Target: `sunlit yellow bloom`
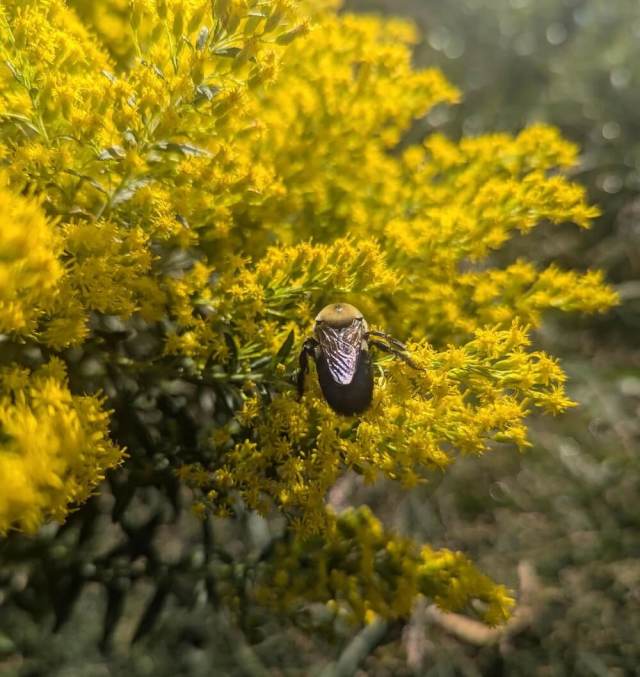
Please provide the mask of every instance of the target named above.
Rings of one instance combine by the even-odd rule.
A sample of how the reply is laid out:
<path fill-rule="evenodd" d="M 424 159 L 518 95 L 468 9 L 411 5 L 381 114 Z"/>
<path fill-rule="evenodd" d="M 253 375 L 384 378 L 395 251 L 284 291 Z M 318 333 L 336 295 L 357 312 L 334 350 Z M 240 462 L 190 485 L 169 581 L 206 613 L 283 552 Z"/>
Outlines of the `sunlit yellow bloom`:
<path fill-rule="evenodd" d="M 63 274 L 63 268 L 58 259 L 61 249 L 61 241 L 56 232 L 54 224 L 46 218 L 38 200 L 15 195 L 7 189 L 5 176 L 0 173 L 0 333 L 28 334 L 34 331 L 47 306 L 51 303 L 56 294 L 56 288 Z"/>
<path fill-rule="evenodd" d="M 61 362 L 53 360 L 32 374 L 25 370 L 7 368 L 0 370 L 0 471 L 3 487 L 0 497 L 0 534 L 12 528 L 34 531 L 46 519 L 62 520 L 73 505 L 84 500 L 103 477 L 106 470 L 118 464 L 124 453 L 109 440 L 107 431 L 108 415 L 98 397 L 72 395 L 65 380 L 65 371 Z"/>

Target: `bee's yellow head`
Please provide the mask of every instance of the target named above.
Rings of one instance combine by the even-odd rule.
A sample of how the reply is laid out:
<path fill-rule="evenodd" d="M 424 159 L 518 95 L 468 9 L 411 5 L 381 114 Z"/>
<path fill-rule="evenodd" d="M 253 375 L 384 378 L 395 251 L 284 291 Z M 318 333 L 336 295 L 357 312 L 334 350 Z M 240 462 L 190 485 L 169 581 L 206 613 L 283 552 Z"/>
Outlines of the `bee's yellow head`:
<path fill-rule="evenodd" d="M 345 303 L 336 303 L 325 306 L 316 317 L 316 323 L 323 323 L 334 328 L 341 328 L 350 325 L 353 321 L 358 319 L 364 321 L 362 313 L 352 305 Z M 365 324 L 365 332 L 366 330 L 366 322 Z"/>

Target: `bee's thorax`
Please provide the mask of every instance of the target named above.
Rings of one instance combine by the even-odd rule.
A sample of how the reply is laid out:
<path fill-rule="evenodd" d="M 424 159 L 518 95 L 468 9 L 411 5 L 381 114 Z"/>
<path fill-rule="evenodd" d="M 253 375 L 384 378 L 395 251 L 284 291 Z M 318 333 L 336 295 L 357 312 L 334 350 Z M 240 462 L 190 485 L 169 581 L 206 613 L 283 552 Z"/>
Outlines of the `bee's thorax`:
<path fill-rule="evenodd" d="M 352 325 L 354 321 L 365 322 L 362 313 L 352 305 L 347 303 L 336 303 L 325 306 L 316 317 L 316 323 L 323 323 L 335 329 L 339 329 L 348 327 Z"/>

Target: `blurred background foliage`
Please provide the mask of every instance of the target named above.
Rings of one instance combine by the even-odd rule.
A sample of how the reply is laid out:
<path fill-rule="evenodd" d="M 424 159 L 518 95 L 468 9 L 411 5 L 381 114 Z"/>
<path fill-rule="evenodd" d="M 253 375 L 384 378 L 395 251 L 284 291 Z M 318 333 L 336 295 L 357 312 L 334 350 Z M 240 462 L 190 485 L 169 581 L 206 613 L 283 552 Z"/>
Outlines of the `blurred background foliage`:
<path fill-rule="evenodd" d="M 538 261 L 558 260 L 578 268 L 601 267 L 616 284 L 624 303 L 605 317 L 570 324 L 550 317 L 540 335 L 546 349 L 561 356 L 570 378 L 569 390 L 582 406 L 559 419 L 533 423 L 534 449 L 519 457 L 497 454 L 457 465 L 443 481 L 425 513 L 423 498 L 384 497 L 397 522 L 407 531 L 466 550 L 498 578 L 516 584 L 515 571 L 533 572 L 530 600 L 520 601 L 529 618 L 504 636 L 476 636 L 469 627 L 451 629 L 428 613 L 416 614 L 415 624 L 432 621 L 434 628 L 399 651 L 389 653 L 387 673 L 372 662 L 371 674 L 397 674 L 408 658 L 418 675 L 632 675 L 640 664 L 640 563 L 640 521 L 636 507 L 639 484 L 640 353 L 637 340 L 640 320 L 640 133 L 637 112 L 640 102 L 640 14 L 633 0 L 451 0 L 445 3 L 428 0 L 350 0 L 348 7 L 357 11 L 391 13 L 415 19 L 423 37 L 415 52 L 417 64 L 437 65 L 463 92 L 461 104 L 434 111 L 415 131 L 418 135 L 435 128 L 455 137 L 501 130 L 516 131 L 536 120 L 550 122 L 581 147 L 582 157 L 576 175 L 604 212 L 590 232 L 577 235 L 566 228 L 540 231 L 509 244 L 504 254 L 526 253 Z"/>
<path fill-rule="evenodd" d="M 4 562 L 38 563 L 39 587 L 56 600 L 53 617 L 48 618 L 48 600 L 36 595 L 18 566 L 2 569 L 3 596 L 12 598 L 11 611 L 0 618 L 0 673 L 33 675 L 309 675 L 308 665 L 334 659 L 333 674 L 350 674 L 350 654 L 367 654 L 360 675 L 634 675 L 640 660 L 640 537 L 637 501 L 639 478 L 640 355 L 636 339 L 640 317 L 640 201 L 640 146 L 637 117 L 640 70 L 640 18 L 635 1 L 565 0 L 352 0 L 346 9 L 402 15 L 416 19 L 424 38 L 415 53 L 418 65 L 438 66 L 465 95 L 459 106 L 438 108 L 414 130 L 416 139 L 435 128 L 455 137 L 499 130 L 517 131 L 532 121 L 551 121 L 584 150 L 577 176 L 605 212 L 589 233 L 570 228 L 541 229 L 513 242 L 499 255 L 509 259 L 521 252 L 544 264 L 554 259 L 574 268 L 602 267 L 617 285 L 624 303 L 606 317 L 567 322 L 551 317 L 538 337 L 546 349 L 560 357 L 570 376 L 570 392 L 583 406 L 558 419 L 532 423 L 534 448 L 522 455 L 500 452 L 458 463 L 438 485 L 406 494 L 388 482 L 371 490 L 350 476 L 332 491 L 332 504 L 367 503 L 400 532 L 428 542 L 465 551 L 487 572 L 521 591 L 516 618 L 504 631 L 483 631 L 420 605 L 407 627 L 374 627 L 353 640 L 349 630 L 314 641 L 275 617 L 251 608 L 237 628 L 223 608 L 213 614 L 206 598 L 218 594 L 207 587 L 215 579 L 241 592 L 249 573 L 242 563 L 259 557 L 275 527 L 247 512 L 234 521 L 195 521 L 184 508 L 185 498 L 159 452 L 156 466 L 131 459 L 81 511 L 72 515 L 61 530 L 45 527 L 34 539 L 15 539 L 3 553 Z M 127 446 L 154 446 L 164 433 L 158 424 L 156 440 L 146 439 L 146 425 L 161 411 L 172 426 L 177 420 L 189 449 L 193 421 L 208 415 L 212 403 L 206 392 L 153 393 L 128 430 L 138 434 Z M 26 662 L 16 659 L 16 644 L 33 659 Z M 125 416 L 129 404 L 125 397 L 116 407 Z M 99 327 L 108 339 L 118 326 Z M 187 412 L 182 405 L 186 397 L 193 403 Z M 157 586 L 144 579 L 150 572 Z M 144 559 L 145 571 L 135 568 Z"/>

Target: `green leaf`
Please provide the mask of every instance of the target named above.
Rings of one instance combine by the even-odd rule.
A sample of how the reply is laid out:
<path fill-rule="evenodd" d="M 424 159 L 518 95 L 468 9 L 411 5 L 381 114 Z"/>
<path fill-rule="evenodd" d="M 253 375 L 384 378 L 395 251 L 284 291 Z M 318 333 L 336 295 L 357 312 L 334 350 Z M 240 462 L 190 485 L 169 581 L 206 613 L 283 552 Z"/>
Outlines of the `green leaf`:
<path fill-rule="evenodd" d="M 112 83 L 116 83 L 117 79 L 115 75 L 108 71 L 103 69 L 102 71 L 101 69 L 101 74 L 105 77 Z"/>
<path fill-rule="evenodd" d="M 154 144 L 154 149 L 160 150 L 166 152 L 178 153 L 187 156 L 195 156 L 200 157 L 207 156 L 211 156 L 211 154 L 208 150 L 186 143 L 180 143 L 164 141 Z"/>
<path fill-rule="evenodd" d="M 304 29 L 301 25 L 295 28 L 280 35 L 276 38 L 276 42 L 281 45 L 287 45 L 291 43 L 295 39 L 302 34 Z"/>
<path fill-rule="evenodd" d="M 116 192 L 111 201 L 111 207 L 114 207 L 131 199 L 136 192 L 141 188 L 151 182 L 151 178 L 141 178 L 128 182 Z"/>
<path fill-rule="evenodd" d="M 241 48 L 235 47 L 231 47 L 227 48 L 215 49 L 211 51 L 217 56 L 225 57 L 230 58 L 234 58 L 242 51 Z"/>
<path fill-rule="evenodd" d="M 235 339 L 232 335 L 225 331 L 224 336 L 225 342 L 229 350 L 230 354 L 228 365 L 228 371 L 231 373 L 235 372 L 237 368 L 238 360 L 239 349 L 237 343 Z"/>
<path fill-rule="evenodd" d="M 258 358 L 250 363 L 250 367 L 252 371 L 260 369 L 268 364 L 272 361 L 272 357 L 269 355 Z"/>
<path fill-rule="evenodd" d="M 126 155 L 124 148 L 118 145 L 115 145 L 104 149 L 98 153 L 98 160 L 115 160 L 124 158 Z"/>
<path fill-rule="evenodd" d="M 290 353 L 293 346 L 295 335 L 292 329 L 279 349 L 276 355 L 275 359 L 276 363 L 284 362 Z"/>
<path fill-rule="evenodd" d="M 0 116 L 0 120 L 7 120 L 12 121 L 21 126 L 25 128 L 33 134 L 38 135 L 42 133 L 29 118 L 25 116 L 19 114 L 9 113 L 2 113 Z M 28 136 L 26 132 L 23 133 Z"/>
<path fill-rule="evenodd" d="M 126 130 L 122 135 L 123 139 L 130 148 L 135 147 L 137 144 L 137 140 L 135 136 L 130 130 Z"/>
<path fill-rule="evenodd" d="M 201 101 L 205 99 L 211 101 L 221 90 L 217 87 L 200 84 L 196 88 L 196 95 L 195 102 Z"/>
<path fill-rule="evenodd" d="M 226 384 L 220 384 L 217 391 L 229 414 L 233 415 L 234 413 L 241 404 L 241 400 L 238 394 L 237 388 Z"/>
<path fill-rule="evenodd" d="M 207 42 L 209 34 L 209 29 L 205 26 L 200 31 L 197 38 L 196 44 L 196 48 L 199 52 L 204 48 Z"/>
<path fill-rule="evenodd" d="M 254 34 L 258 25 L 266 16 L 264 13 L 256 11 L 251 12 L 247 15 L 247 19 L 243 28 L 244 35 L 250 36 Z"/>

